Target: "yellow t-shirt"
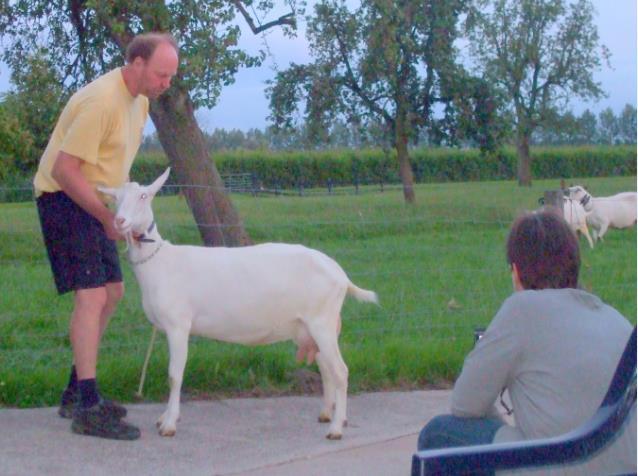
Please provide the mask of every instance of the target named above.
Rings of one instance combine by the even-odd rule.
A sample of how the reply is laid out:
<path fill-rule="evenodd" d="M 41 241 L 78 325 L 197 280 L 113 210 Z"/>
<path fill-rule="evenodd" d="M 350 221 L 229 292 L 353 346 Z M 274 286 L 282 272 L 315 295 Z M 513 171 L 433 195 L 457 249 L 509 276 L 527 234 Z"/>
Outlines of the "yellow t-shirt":
<path fill-rule="evenodd" d="M 127 180 L 132 163 L 141 143 L 149 106 L 148 99 L 144 95 L 132 96 L 126 86 L 119 67 L 103 75 L 76 92 L 70 99 L 60 116 L 47 146 L 41 158 L 34 180 L 34 186 L 37 197 L 43 193 L 60 191 L 62 189 L 51 176 L 52 167 L 60 151 L 70 154 L 83 160 L 81 170 L 86 179 L 94 186 L 119 187 Z"/>

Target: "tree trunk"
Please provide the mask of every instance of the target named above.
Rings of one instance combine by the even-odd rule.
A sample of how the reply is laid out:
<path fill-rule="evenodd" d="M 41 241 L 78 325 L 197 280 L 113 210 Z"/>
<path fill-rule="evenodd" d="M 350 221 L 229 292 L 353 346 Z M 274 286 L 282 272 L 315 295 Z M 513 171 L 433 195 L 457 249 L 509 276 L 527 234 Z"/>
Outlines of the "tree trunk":
<path fill-rule="evenodd" d="M 196 223 L 205 246 L 243 246 L 251 243 L 237 212 L 225 191 L 223 182 L 206 148 L 204 138 L 194 116 L 193 106 L 187 92 L 175 86 L 150 104 L 150 115 L 156 127 L 159 139 L 174 171 L 178 183 L 186 186 L 183 191 Z"/>
<path fill-rule="evenodd" d="M 529 135 L 520 132 L 517 137 L 518 168 L 518 182 L 519 186 L 532 186 L 531 167 L 531 161 L 529 143 Z"/>
<path fill-rule="evenodd" d="M 403 185 L 404 199 L 407 204 L 415 204 L 414 179 L 413 172 L 411 166 L 408 148 L 408 135 L 405 129 L 405 125 L 402 119 L 397 119 L 395 146 L 397 151 L 397 155 L 399 163 L 399 171 L 401 180 Z"/>

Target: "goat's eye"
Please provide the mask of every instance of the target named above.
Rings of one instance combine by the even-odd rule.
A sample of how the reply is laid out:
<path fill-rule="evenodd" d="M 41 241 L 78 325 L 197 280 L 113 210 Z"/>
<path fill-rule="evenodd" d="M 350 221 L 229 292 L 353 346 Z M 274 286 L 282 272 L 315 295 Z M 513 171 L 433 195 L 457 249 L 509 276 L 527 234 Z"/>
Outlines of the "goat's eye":
<path fill-rule="evenodd" d="M 140 197 L 141 200 L 146 200 L 148 196 L 146 193 L 142 193 Z"/>

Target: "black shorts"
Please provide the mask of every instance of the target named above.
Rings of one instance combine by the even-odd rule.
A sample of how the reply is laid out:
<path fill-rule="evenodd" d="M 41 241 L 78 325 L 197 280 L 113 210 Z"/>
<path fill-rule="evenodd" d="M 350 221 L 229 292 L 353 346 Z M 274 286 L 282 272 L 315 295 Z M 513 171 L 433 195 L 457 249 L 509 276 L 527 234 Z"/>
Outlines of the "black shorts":
<path fill-rule="evenodd" d="M 36 201 L 44 240 L 58 293 L 63 294 L 73 290 L 103 287 L 107 283 L 122 282 L 122 275 L 115 241 L 108 239 L 100 222 L 76 204 L 63 192 L 43 193 Z"/>

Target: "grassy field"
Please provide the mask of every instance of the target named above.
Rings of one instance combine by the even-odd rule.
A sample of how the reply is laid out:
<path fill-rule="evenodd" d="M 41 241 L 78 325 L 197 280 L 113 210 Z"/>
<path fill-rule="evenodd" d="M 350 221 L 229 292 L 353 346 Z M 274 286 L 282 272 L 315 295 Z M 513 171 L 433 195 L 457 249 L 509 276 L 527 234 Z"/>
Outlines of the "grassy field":
<path fill-rule="evenodd" d="M 322 250 L 337 260 L 356 284 L 379 293 L 381 307 L 348 301 L 344 307 L 341 349 L 350 370 L 350 391 L 447 385 L 454 379 L 473 344 L 473 329 L 487 324 L 512 289 L 504 254 L 505 240 L 510 223 L 520 211 L 536 208 L 544 190 L 558 188 L 558 181 L 536 181 L 532 188 L 520 188 L 513 182 L 479 182 L 418 185 L 416 206 L 405 206 L 400 189 L 352 194 L 273 197 L 232 196 L 254 242 L 277 241 L 300 243 Z M 71 296 L 56 297 L 33 203 L 0 204 L 0 405 L 25 407 L 55 404 L 67 378 L 71 354 L 68 339 L 68 318 L 71 308 Z M 192 337 L 183 389 L 187 397 L 198 398 L 223 395 L 291 393 L 309 390 L 294 359 L 294 346 L 290 343 L 250 348 Z M 141 308 L 139 290 L 123 255 L 127 294 L 112 321 L 101 349 L 98 378 L 107 395 L 125 402 L 133 400 L 151 330 Z M 611 230 L 593 251 L 581 238 L 582 260 L 581 285 L 615 307 L 634 324 L 636 319 L 636 227 L 626 230 Z M 156 219 L 163 236 L 175 243 L 199 243 L 199 237 L 185 202 L 178 197 L 158 197 L 155 202 Z M 155 345 L 144 394 L 148 401 L 161 401 L 167 397 L 167 347 L 163 335 Z M 573 180 L 587 185 L 595 196 L 636 189 L 636 177 Z"/>

